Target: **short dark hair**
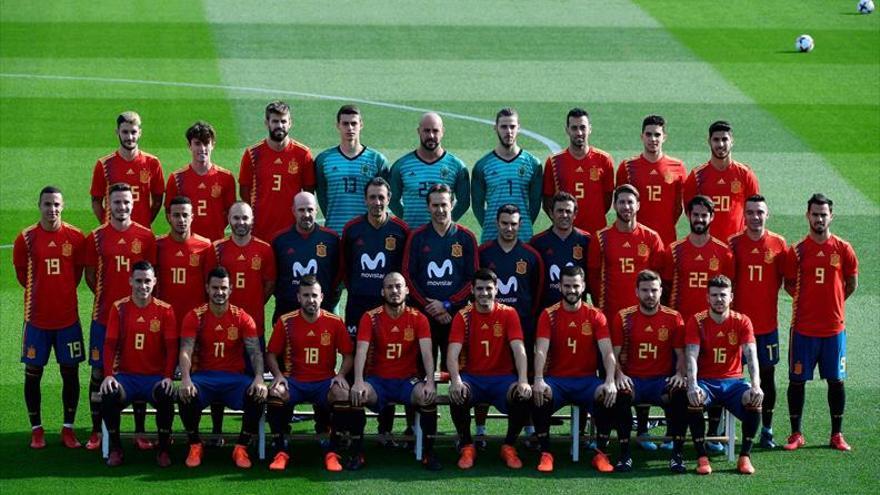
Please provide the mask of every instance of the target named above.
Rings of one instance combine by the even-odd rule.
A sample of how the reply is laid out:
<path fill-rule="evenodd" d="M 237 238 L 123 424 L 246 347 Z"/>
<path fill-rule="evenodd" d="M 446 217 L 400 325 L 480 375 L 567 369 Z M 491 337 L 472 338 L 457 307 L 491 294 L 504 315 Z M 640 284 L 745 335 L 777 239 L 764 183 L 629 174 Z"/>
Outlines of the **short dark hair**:
<path fill-rule="evenodd" d="M 176 205 L 191 205 L 192 203 L 189 197 L 182 195 L 178 195 L 171 199 L 169 203 L 169 207 Z"/>
<path fill-rule="evenodd" d="M 38 204 L 40 203 L 44 194 L 62 194 L 61 189 L 55 186 L 47 185 L 41 189 L 38 199 Z"/>
<path fill-rule="evenodd" d="M 746 202 L 762 202 L 766 203 L 767 202 L 764 196 L 763 196 L 759 194 L 755 194 L 750 196 L 746 199 Z"/>
<path fill-rule="evenodd" d="M 628 193 L 634 195 L 638 201 L 640 197 L 638 190 L 633 185 L 629 184 L 623 184 L 615 188 L 613 195 L 613 201 L 616 202 L 620 194 Z"/>
<path fill-rule="evenodd" d="M 133 264 L 131 272 L 132 274 L 136 271 L 155 271 L 153 265 L 149 261 L 145 260 L 139 260 Z"/>
<path fill-rule="evenodd" d="M 450 195 L 450 199 L 454 197 L 454 195 L 452 190 L 447 184 L 439 183 L 430 187 L 426 196 L 426 204 L 430 205 L 430 198 L 432 194 L 445 193 Z"/>
<path fill-rule="evenodd" d="M 708 288 L 732 288 L 732 282 L 727 276 L 723 275 L 717 275 L 708 281 Z"/>
<path fill-rule="evenodd" d="M 732 126 L 728 121 L 720 120 L 714 122 L 709 126 L 708 131 L 708 135 L 711 137 L 713 133 L 718 132 L 725 132 L 732 133 Z"/>
<path fill-rule="evenodd" d="M 492 283 L 497 286 L 498 280 L 497 276 L 493 270 L 486 268 L 480 268 L 474 273 L 473 280 L 474 285 L 478 281 L 487 281 Z"/>
<path fill-rule="evenodd" d="M 574 107 L 567 112 L 566 119 L 566 127 L 567 127 L 570 119 L 575 118 L 586 117 L 588 121 L 590 121 L 590 117 L 589 113 L 585 109 L 578 107 Z"/>
<path fill-rule="evenodd" d="M 225 267 L 218 265 L 209 271 L 206 278 L 206 283 L 210 281 L 213 278 L 223 279 L 224 278 L 230 278 L 229 273 Z"/>
<path fill-rule="evenodd" d="M 580 266 L 576 265 L 568 265 L 563 267 L 560 274 L 560 279 L 565 276 L 572 277 L 580 276 L 580 277 L 584 278 L 586 277 L 584 269 Z"/>
<path fill-rule="evenodd" d="M 133 111 L 124 111 L 118 115 L 116 120 L 117 124 L 117 129 L 123 124 L 125 123 L 136 126 L 141 126 L 141 117 L 137 112 Z"/>
<path fill-rule="evenodd" d="M 812 205 L 828 205 L 829 211 L 833 211 L 833 201 L 822 193 L 814 193 L 809 199 L 807 203 L 807 211 L 809 211 Z"/>
<path fill-rule="evenodd" d="M 212 143 L 216 143 L 216 134 L 214 128 L 209 123 L 202 121 L 197 121 L 187 129 L 185 136 L 188 144 L 192 142 L 193 139 L 197 139 L 204 144 Z"/>
<path fill-rule="evenodd" d="M 116 182 L 118 183 L 111 184 L 108 189 L 108 197 L 115 192 L 132 192 L 132 188 L 129 184 L 121 182 Z"/>
<path fill-rule="evenodd" d="M 646 269 L 639 272 L 637 276 L 636 284 L 637 288 L 641 282 L 647 282 L 660 281 L 661 279 L 660 275 L 656 272 L 652 270 Z"/>
<path fill-rule="evenodd" d="M 517 205 L 508 203 L 509 204 L 505 204 L 498 208 L 496 215 L 496 221 L 499 220 L 502 214 L 508 214 L 510 215 L 522 213 Z"/>
<path fill-rule="evenodd" d="M 305 275 L 300 279 L 299 284 L 299 289 L 306 287 L 312 287 L 316 286 L 320 288 L 321 286 L 317 279 L 316 275 L 308 274 L 310 275 Z"/>
<path fill-rule="evenodd" d="M 688 201 L 686 210 L 687 210 L 688 215 L 694 207 L 699 205 L 704 207 L 708 210 L 710 214 L 714 214 L 715 205 L 711 198 L 707 196 L 703 195 L 696 195 Z"/>
<path fill-rule="evenodd" d="M 287 114 L 291 114 L 291 110 L 289 105 L 283 101 L 279 100 L 276 100 L 271 102 L 266 106 L 265 111 L 265 118 L 268 120 L 271 114 L 277 114 L 282 115 Z"/>
<path fill-rule="evenodd" d="M 645 127 L 652 125 L 662 127 L 665 131 L 666 127 L 666 123 L 665 118 L 659 115 L 653 114 L 647 116 L 643 119 L 642 126 L 642 133 L 647 128 Z"/>
<path fill-rule="evenodd" d="M 376 187 L 378 186 L 385 187 L 388 191 L 390 195 L 391 187 L 387 180 L 380 176 L 375 176 L 366 182 L 364 189 L 364 195 L 366 198 L 368 187 Z"/>
<path fill-rule="evenodd" d="M 342 115 L 361 115 L 360 109 L 355 105 L 348 104 L 350 105 L 345 105 L 341 106 L 337 112 L 336 117 L 336 122 L 339 123 Z"/>
<path fill-rule="evenodd" d="M 555 194 L 551 199 L 550 205 L 551 207 L 551 211 L 554 209 L 556 204 L 560 202 L 573 202 L 575 205 L 575 211 L 577 208 L 577 201 L 575 197 L 571 194 L 564 191 L 560 191 Z"/>
<path fill-rule="evenodd" d="M 496 113 L 495 121 L 496 126 L 500 118 L 505 117 L 518 117 L 518 111 L 511 107 L 505 107 L 500 110 Z"/>

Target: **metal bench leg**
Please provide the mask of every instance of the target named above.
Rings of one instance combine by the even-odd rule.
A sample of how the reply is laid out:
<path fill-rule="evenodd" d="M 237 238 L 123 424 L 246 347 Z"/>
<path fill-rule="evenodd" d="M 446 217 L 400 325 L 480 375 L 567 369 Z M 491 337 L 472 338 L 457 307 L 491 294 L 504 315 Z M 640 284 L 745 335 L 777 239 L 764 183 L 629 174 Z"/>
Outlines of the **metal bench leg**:
<path fill-rule="evenodd" d="M 416 408 L 414 415 L 413 433 L 415 437 L 415 454 L 416 460 L 421 461 L 423 460 L 423 434 L 420 423 L 420 411 Z"/>
<path fill-rule="evenodd" d="M 727 438 L 728 439 L 726 447 L 727 459 L 731 462 L 735 460 L 736 423 L 736 419 L 735 416 L 725 409 L 723 412 L 725 419 Z"/>
<path fill-rule="evenodd" d="M 570 423 L 571 439 L 571 454 L 573 462 L 579 462 L 580 440 L 579 436 L 580 410 L 579 406 L 572 404 L 570 407 L 570 413 L 571 419 Z"/>
<path fill-rule="evenodd" d="M 109 457 L 109 434 L 103 419 L 101 423 L 102 433 L 102 455 L 105 460 Z"/>
<path fill-rule="evenodd" d="M 266 415 L 264 411 L 259 420 L 258 427 L 258 456 L 261 461 L 266 459 L 266 440 L 265 423 Z"/>

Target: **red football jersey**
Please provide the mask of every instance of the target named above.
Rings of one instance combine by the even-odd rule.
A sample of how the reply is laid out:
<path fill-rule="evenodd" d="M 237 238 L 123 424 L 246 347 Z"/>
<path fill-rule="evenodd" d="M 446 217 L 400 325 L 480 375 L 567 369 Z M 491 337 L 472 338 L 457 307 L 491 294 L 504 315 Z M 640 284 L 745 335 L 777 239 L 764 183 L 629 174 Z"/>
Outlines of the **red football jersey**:
<path fill-rule="evenodd" d="M 639 222 L 658 232 L 666 246 L 677 240 L 676 225 L 683 210 L 683 190 L 687 172 L 682 160 L 664 155 L 658 161 L 653 163 L 647 160 L 642 154 L 638 156 L 621 162 L 617 170 L 616 181 L 617 185 L 628 184 L 633 185 L 638 190 L 640 197 Z"/>
<path fill-rule="evenodd" d="M 638 303 L 636 292 L 636 280 L 639 272 L 645 269 L 661 272 L 664 259 L 664 245 L 659 235 L 650 228 L 637 224 L 633 232 L 622 232 L 613 224 L 597 232 L 594 243 L 588 251 L 589 273 L 593 278 L 591 282 L 591 293 L 596 299 L 596 306 L 602 310 L 609 321 L 618 311 Z"/>
<path fill-rule="evenodd" d="M 358 342 L 368 342 L 370 346 L 364 375 L 390 379 L 407 379 L 418 375 L 418 364 L 421 358 L 419 339 L 431 339 L 429 323 L 425 315 L 414 308 L 409 307 L 396 319 L 390 316 L 383 305 L 364 314 L 359 323 L 357 338 Z"/>
<path fill-rule="evenodd" d="M 624 373 L 631 377 L 644 378 L 667 377 L 675 374 L 675 349 L 684 349 L 684 321 L 678 312 L 662 305 L 654 315 L 646 315 L 635 305 L 618 312 L 612 321 L 611 330 L 611 339 L 614 347 L 621 347 L 619 363 Z"/>
<path fill-rule="evenodd" d="M 510 343 L 514 340 L 523 340 L 523 334 L 517 313 L 513 308 L 496 302 L 492 311 L 487 314 L 479 313 L 471 303 L 455 314 L 449 336 L 449 343 L 459 343 L 463 346 L 459 357 L 460 371 L 473 375 L 494 376 L 516 374 Z"/>
<path fill-rule="evenodd" d="M 278 152 L 269 147 L 265 139 L 246 150 L 242 157 L 239 174 L 239 185 L 250 191 L 250 203 L 253 209 L 255 222 L 254 229 L 254 236 L 271 241 L 274 234 L 295 224 L 292 208 L 294 196 L 303 189 L 314 190 L 316 183 L 313 157 L 308 147 L 292 139 L 284 150 Z"/>
<path fill-rule="evenodd" d="M 744 209 L 746 198 L 759 193 L 758 181 L 752 170 L 746 165 L 734 161 L 723 171 L 719 171 L 709 161 L 691 171 L 685 183 L 684 192 L 684 200 L 685 204 L 696 195 L 704 195 L 710 197 L 715 205 L 715 212 L 711 227 L 711 232 L 714 237 L 725 241 L 732 235 L 744 229 L 745 225 L 744 216 Z"/>
<path fill-rule="evenodd" d="M 178 325 L 182 323 L 183 318 L 190 310 L 207 302 L 204 286 L 204 279 L 203 262 L 206 250 L 211 247 L 210 240 L 195 234 L 183 242 L 178 242 L 167 234 L 159 237 L 156 242 L 157 248 L 157 262 L 155 268 L 157 283 L 154 294 L 161 299 L 170 303 L 178 319 Z"/>
<path fill-rule="evenodd" d="M 207 303 L 190 311 L 185 317 L 181 327 L 180 338 L 195 338 L 195 350 L 193 358 L 193 370 L 208 371 L 224 371 L 234 373 L 244 373 L 246 355 L 243 339 L 248 338 L 256 338 L 257 334 L 254 320 L 241 308 L 231 304 L 224 314 L 218 317 L 211 311 Z"/>
<path fill-rule="evenodd" d="M 595 376 L 601 359 L 597 341 L 611 338 L 605 315 L 595 307 L 585 304 L 575 311 L 566 311 L 560 302 L 545 309 L 539 316 L 536 339 L 545 338 L 550 340 L 544 371 L 546 376 L 563 377 L 576 377 Z"/>
<path fill-rule="evenodd" d="M 605 197 L 614 192 L 614 166 L 612 158 L 608 153 L 591 146 L 583 159 L 578 160 L 566 149 L 551 156 L 546 160 L 543 178 L 543 196 L 550 197 L 560 191 L 571 193 L 577 200 L 578 212 L 574 222 L 575 226 L 592 234 L 607 225 Z"/>
<path fill-rule="evenodd" d="M 45 230 L 37 223 L 21 232 L 14 241 L 13 252 L 13 261 L 19 280 L 25 288 L 24 297 L 24 321 L 44 330 L 58 330 L 72 325 L 79 319 L 78 312 L 77 287 L 81 279 L 84 263 L 85 237 L 79 229 L 63 222 L 58 231 L 50 232 Z"/>
<path fill-rule="evenodd" d="M 795 293 L 793 303 L 791 327 L 803 335 L 817 337 L 826 337 L 836 335 L 845 329 L 845 282 L 847 278 L 858 274 L 858 261 L 851 244 L 832 234 L 829 240 L 821 244 L 808 237 L 792 246 L 786 259 L 785 278 L 795 283 Z"/>
<path fill-rule="evenodd" d="M 110 311 L 104 345 L 103 364 L 105 376 L 111 376 L 115 373 L 123 373 L 143 375 L 160 375 L 167 378 L 171 378 L 177 365 L 179 349 L 177 324 L 173 310 L 170 305 L 154 297 L 150 301 L 144 308 L 138 307 L 129 296 L 115 302 Z"/>
<path fill-rule="evenodd" d="M 91 232 L 85 242 L 85 266 L 96 268 L 97 284 L 92 319 L 106 326 L 108 313 L 112 303 L 131 294 L 129 279 L 132 265 L 141 260 L 146 260 L 154 264 L 156 260 L 155 240 L 152 231 L 137 223 L 133 223 L 124 231 L 117 231 L 110 223 L 106 223 Z"/>
<path fill-rule="evenodd" d="M 749 316 L 753 324 L 755 335 L 767 334 L 778 328 L 778 294 L 783 281 L 783 274 L 787 249 L 785 239 L 779 235 L 767 230 L 759 241 L 752 241 L 744 231 L 731 237 L 729 244 L 734 257 L 735 273 L 734 298 L 732 304 L 732 308 Z"/>
<path fill-rule="evenodd" d="M 332 378 L 336 373 L 337 354 L 353 354 L 353 346 L 342 319 L 332 313 L 321 310 L 316 322 L 308 322 L 302 315 L 301 309 L 282 315 L 274 326 L 273 332 L 266 350 L 276 355 L 286 376 L 302 382 L 313 382 Z"/>
<path fill-rule="evenodd" d="M 726 244 L 713 237 L 703 247 L 697 247 L 686 237 L 671 245 L 666 252 L 666 260 L 663 265 L 664 271 L 664 280 L 671 282 L 669 305 L 681 313 L 685 321 L 698 312 L 708 308 L 707 296 L 708 281 L 718 275 L 724 275 L 732 279 L 734 274 L 732 253 Z"/>
<path fill-rule="evenodd" d="M 125 183 L 131 185 L 133 198 L 133 206 L 131 216 L 132 220 L 146 227 L 150 227 L 153 219 L 151 212 L 151 195 L 162 195 L 165 190 L 164 176 L 160 162 L 156 156 L 140 151 L 133 161 L 126 161 L 117 151 L 98 160 L 94 168 L 90 192 L 91 197 L 105 197 L 105 217 L 103 221 L 109 221 L 109 209 L 108 192 L 109 186 L 115 183 Z"/>
<path fill-rule="evenodd" d="M 263 337 L 265 329 L 265 305 L 264 286 L 267 282 L 276 280 L 276 267 L 274 254 L 270 245 L 260 239 L 254 238 L 246 245 L 242 247 L 238 246 L 232 239 L 228 238 L 223 240 L 214 242 L 212 247 L 206 252 L 204 266 L 206 275 L 210 270 L 219 265 L 227 269 L 230 275 L 231 292 L 230 303 L 240 307 L 253 317 L 256 323 L 259 335 Z"/>
<path fill-rule="evenodd" d="M 752 324 L 748 316 L 734 311 L 730 311 L 728 318 L 720 324 L 716 323 L 709 315 L 706 309 L 689 318 L 685 328 L 685 345 L 700 345 L 700 351 L 697 362 L 698 368 L 698 377 L 704 379 L 714 379 L 743 378 L 742 344 L 755 343 Z"/>
<path fill-rule="evenodd" d="M 236 200 L 235 179 L 231 172 L 214 164 L 205 175 L 199 176 L 189 164 L 186 167 L 171 174 L 168 180 L 165 204 L 166 209 L 170 207 L 170 203 L 173 198 L 179 195 L 187 196 L 192 201 L 193 213 L 192 232 L 205 237 L 213 241 L 223 238 L 228 219 L 228 210 Z"/>

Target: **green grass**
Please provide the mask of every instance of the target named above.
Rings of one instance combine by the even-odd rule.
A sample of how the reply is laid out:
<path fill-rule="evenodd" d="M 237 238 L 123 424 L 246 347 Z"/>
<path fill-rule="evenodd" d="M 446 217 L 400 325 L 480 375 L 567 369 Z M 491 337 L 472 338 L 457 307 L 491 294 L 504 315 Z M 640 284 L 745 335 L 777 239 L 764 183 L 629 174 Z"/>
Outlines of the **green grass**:
<path fill-rule="evenodd" d="M 531 469 L 511 472 L 495 461 L 495 444 L 470 473 L 457 472 L 450 442 L 439 443 L 446 470 L 438 474 L 425 473 L 405 453 L 368 448 L 368 470 L 334 477 L 322 471 L 315 445 L 297 445 L 291 468 L 283 475 L 270 475 L 262 465 L 244 474 L 232 468 L 228 450 L 210 451 L 203 469 L 153 469 L 151 457 L 128 448 L 127 465 L 110 473 L 93 453 L 62 451 L 57 445 L 60 385 L 55 365 L 49 365 L 44 380 L 43 416 L 51 446 L 40 453 L 29 449 L 19 356 L 21 293 L 13 274 L 10 249 L 0 249 L 0 375 L 0 477 L 4 493 L 67 492 L 212 492 L 263 493 L 270 491 L 392 493 L 422 491 L 503 493 L 595 491 L 605 493 L 680 492 L 697 488 L 707 493 L 781 493 L 866 492 L 879 481 L 871 453 L 880 448 L 875 419 L 880 411 L 880 340 L 877 336 L 880 269 L 878 217 L 880 197 L 880 17 L 851 15 L 855 2 L 806 1 L 784 10 L 774 2 L 640 1 L 480 2 L 479 10 L 464 0 L 432 4 L 404 1 L 334 3 L 331 14 L 325 2 L 258 4 L 220 0 L 208 2 L 63 2 L 51 6 L 17 0 L 0 0 L 0 244 L 10 244 L 20 229 L 36 221 L 35 195 L 49 181 L 66 191 L 65 219 L 87 230 L 97 225 L 89 209 L 88 183 L 95 160 L 116 147 L 112 120 L 121 110 L 137 109 L 144 118 L 143 148 L 161 157 L 167 175 L 188 161 L 183 132 L 196 119 L 208 120 L 219 130 L 215 162 L 236 172 L 242 149 L 265 136 L 261 114 L 266 101 L 282 96 L 294 105 L 294 136 L 318 151 L 337 143 L 332 116 L 347 99 L 370 100 L 490 119 L 502 105 L 518 107 L 524 127 L 565 146 L 564 115 L 571 106 L 585 106 L 592 114 L 592 143 L 621 160 L 640 152 L 639 127 L 644 115 L 660 112 L 669 121 L 667 151 L 693 167 L 707 160 L 706 127 L 713 119 L 726 118 L 736 125 L 736 158 L 753 165 L 773 212 L 769 227 L 793 241 L 805 235 L 804 204 L 807 195 L 820 189 L 836 200 L 834 231 L 853 243 L 860 259 L 860 289 L 848 304 L 849 371 L 846 432 L 856 451 L 843 455 L 822 447 L 829 431 L 824 383 L 809 384 L 805 425 L 809 447 L 795 454 L 755 451 L 756 477 L 733 476 L 731 464 L 717 460 L 718 474 L 706 479 L 668 476 L 663 455 L 636 453 L 636 473 L 602 478 L 589 469 L 588 456 L 577 466 L 567 460 L 565 440 L 556 442 L 557 472 L 548 481 Z M 394 159 L 415 147 L 418 111 L 364 103 L 364 141 Z M 494 145 L 493 131 L 484 124 L 447 117 L 445 146 L 471 164 Z M 787 365 L 778 368 L 777 436 L 788 433 L 784 394 Z M 793 39 L 803 31 L 813 35 L 818 46 L 812 54 L 793 54 Z M 87 321 L 92 298 L 83 285 L 80 291 L 81 320 Z M 524 137 L 521 144 L 540 157 L 549 151 L 540 141 Z M 89 408 L 82 394 L 78 425 L 84 438 Z M 790 299 L 783 295 L 779 308 L 783 328 L 790 319 Z M 537 461 L 531 453 L 522 455 L 529 468 Z M 174 457 L 181 462 L 185 449 L 177 444 Z M 452 431 L 444 411 L 441 428 Z"/>

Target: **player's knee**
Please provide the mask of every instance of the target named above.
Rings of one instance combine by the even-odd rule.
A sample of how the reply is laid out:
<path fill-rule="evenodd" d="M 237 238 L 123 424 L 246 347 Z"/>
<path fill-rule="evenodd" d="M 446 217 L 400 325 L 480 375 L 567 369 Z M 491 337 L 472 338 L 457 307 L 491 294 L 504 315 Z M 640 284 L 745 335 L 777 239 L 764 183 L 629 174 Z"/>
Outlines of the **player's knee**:
<path fill-rule="evenodd" d="M 343 403 L 347 405 L 350 404 L 349 396 L 347 392 L 340 387 L 331 387 L 327 395 L 327 399 L 330 404 L 336 405 L 337 403 L 341 404 Z"/>
<path fill-rule="evenodd" d="M 100 386 L 101 381 L 103 381 L 104 376 L 103 369 L 95 367 L 91 368 L 90 378 L 92 383 L 97 382 Z"/>
<path fill-rule="evenodd" d="M 806 381 L 796 380 L 793 379 L 789 381 L 789 387 L 792 388 L 805 388 Z"/>
<path fill-rule="evenodd" d="M 25 374 L 26 378 L 35 379 L 39 380 L 42 376 L 44 371 L 44 367 L 40 366 L 32 365 L 29 364 L 25 366 Z"/>
<path fill-rule="evenodd" d="M 79 372 L 78 365 L 60 365 L 60 373 L 62 377 L 66 377 L 77 376 Z"/>

